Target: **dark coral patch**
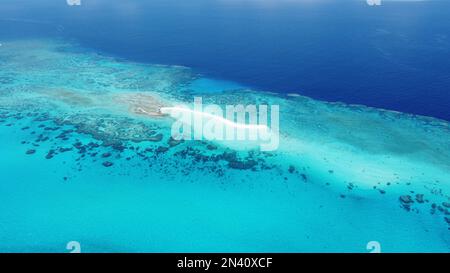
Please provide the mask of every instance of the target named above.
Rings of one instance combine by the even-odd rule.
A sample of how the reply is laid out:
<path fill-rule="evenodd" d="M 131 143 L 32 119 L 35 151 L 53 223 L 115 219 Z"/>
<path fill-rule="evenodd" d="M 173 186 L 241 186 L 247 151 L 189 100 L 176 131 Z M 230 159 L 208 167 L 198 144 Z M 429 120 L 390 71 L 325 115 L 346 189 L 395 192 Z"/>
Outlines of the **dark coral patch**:
<path fill-rule="evenodd" d="M 169 148 L 161 146 L 160 146 L 156 149 L 156 153 L 160 154 L 158 153 L 164 153 L 168 151 L 169 149 Z"/>
<path fill-rule="evenodd" d="M 424 197 L 423 199 L 424 195 L 422 194 L 416 194 L 416 201 L 419 203 L 424 203 Z"/>
<path fill-rule="evenodd" d="M 173 147 L 180 144 L 181 143 L 185 141 L 181 139 L 182 140 L 177 140 L 172 138 L 171 136 L 170 139 L 168 141 L 169 146 L 172 147 Z"/>
<path fill-rule="evenodd" d="M 208 144 L 207 147 L 208 150 L 217 150 L 217 146 L 210 144 Z"/>
<path fill-rule="evenodd" d="M 403 195 L 399 197 L 399 200 L 401 204 L 401 207 L 408 211 L 412 210 L 411 209 L 411 206 L 414 202 L 410 195 Z"/>
<path fill-rule="evenodd" d="M 296 170 L 294 166 L 292 165 L 290 165 L 288 169 L 289 173 L 294 173 Z"/>
<path fill-rule="evenodd" d="M 53 150 L 50 150 L 47 154 L 45 158 L 48 159 L 49 159 L 53 158 L 55 154 L 55 150 L 51 149 Z"/>
<path fill-rule="evenodd" d="M 113 163 L 109 161 L 106 161 L 101 164 L 106 167 L 110 167 L 114 165 Z"/>
<path fill-rule="evenodd" d="M 238 161 L 237 160 L 233 161 L 230 161 L 228 164 L 229 167 L 235 169 L 244 170 L 251 169 L 257 165 L 257 162 L 253 160 L 242 161 Z"/>
<path fill-rule="evenodd" d="M 307 182 L 308 178 L 307 178 L 306 174 L 303 173 L 302 172 L 301 177 L 304 182 Z"/>

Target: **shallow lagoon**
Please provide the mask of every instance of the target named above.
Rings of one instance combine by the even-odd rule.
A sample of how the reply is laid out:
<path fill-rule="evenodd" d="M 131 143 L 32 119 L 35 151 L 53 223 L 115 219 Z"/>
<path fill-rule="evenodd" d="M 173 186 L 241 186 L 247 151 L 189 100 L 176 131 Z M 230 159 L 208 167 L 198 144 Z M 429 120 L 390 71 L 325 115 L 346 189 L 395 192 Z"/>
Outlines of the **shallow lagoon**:
<path fill-rule="evenodd" d="M 204 251 L 261 252 L 365 252 L 368 241 L 379 241 L 385 252 L 450 251 L 450 226 L 446 221 L 450 190 L 450 131 L 448 122 L 434 119 L 354 105 L 324 103 L 297 95 L 283 96 L 253 91 L 238 84 L 205 78 L 186 67 L 141 64 L 110 57 L 62 40 L 12 40 L 3 43 L 0 53 L 1 72 L 0 107 L 1 184 L 0 239 L 3 251 L 36 251 L 65 252 L 68 241 L 79 241 L 84 252 L 200 252 Z M 155 105 L 182 102 L 191 103 L 194 95 L 215 104 L 264 103 L 280 105 L 281 147 L 275 152 L 261 152 L 257 149 L 244 147 L 236 150 L 223 144 L 204 141 L 175 142 L 170 140 L 171 118 L 151 117 L 135 112 L 137 103 L 150 98 Z"/>

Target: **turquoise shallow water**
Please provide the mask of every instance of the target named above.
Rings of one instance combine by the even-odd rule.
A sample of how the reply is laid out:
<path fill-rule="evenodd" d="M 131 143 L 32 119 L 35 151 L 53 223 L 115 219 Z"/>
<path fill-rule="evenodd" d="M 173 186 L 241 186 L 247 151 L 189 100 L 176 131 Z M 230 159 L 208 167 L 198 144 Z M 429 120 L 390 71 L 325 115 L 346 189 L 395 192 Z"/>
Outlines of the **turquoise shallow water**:
<path fill-rule="evenodd" d="M 384 252 L 448 252 L 450 248 L 449 212 L 450 192 L 450 131 L 448 122 L 440 120 L 354 105 L 324 103 L 297 95 L 282 96 L 254 91 L 236 83 L 205 78 L 186 67 L 153 65 L 129 62 L 103 55 L 62 40 L 14 40 L 3 42 L 0 52 L 0 180 L 0 239 L 3 252 L 67 252 L 66 245 L 69 241 L 79 241 L 84 252 L 365 252 L 368 241 L 379 241 Z M 262 152 L 255 147 L 203 141 L 187 141 L 180 143 L 170 140 L 170 127 L 173 121 L 168 117 L 148 117 L 138 110 L 155 104 L 172 105 L 181 102 L 192 103 L 193 96 L 202 96 L 204 101 L 219 104 L 276 104 L 280 106 L 280 147 L 276 151 Z"/>

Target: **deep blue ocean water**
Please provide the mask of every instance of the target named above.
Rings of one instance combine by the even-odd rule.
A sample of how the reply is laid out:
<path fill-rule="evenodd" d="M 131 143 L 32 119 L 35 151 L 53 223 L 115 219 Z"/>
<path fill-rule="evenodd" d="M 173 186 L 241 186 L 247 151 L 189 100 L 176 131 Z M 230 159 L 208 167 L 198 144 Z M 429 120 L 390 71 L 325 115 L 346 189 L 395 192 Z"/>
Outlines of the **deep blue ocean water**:
<path fill-rule="evenodd" d="M 382 1 L 382 6 L 368 6 L 365 1 L 301 1 L 251 0 L 245 1 L 193 0 L 189 1 L 167 0 L 142 1 L 138 0 L 115 1 L 101 0 L 81 0 L 81 6 L 68 6 L 64 0 L 31 1 L 15 0 L 3 0 L 0 6 L 0 40 L 33 36 L 40 37 L 58 37 L 75 40 L 83 46 L 137 62 L 187 66 L 206 76 L 235 82 L 255 89 L 284 93 L 294 92 L 324 101 L 341 101 L 429 116 L 450 120 L 450 21 L 448 17 L 450 10 L 450 1 Z"/>

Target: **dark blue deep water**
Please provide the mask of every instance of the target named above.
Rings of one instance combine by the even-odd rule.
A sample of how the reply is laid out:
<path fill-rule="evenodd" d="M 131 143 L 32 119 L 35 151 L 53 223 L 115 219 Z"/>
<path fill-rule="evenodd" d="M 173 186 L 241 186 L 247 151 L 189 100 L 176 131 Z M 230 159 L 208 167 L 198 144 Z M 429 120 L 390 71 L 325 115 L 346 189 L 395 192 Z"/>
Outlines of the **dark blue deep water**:
<path fill-rule="evenodd" d="M 283 93 L 295 92 L 321 100 L 354 103 L 435 117 L 450 120 L 450 6 L 450 1 L 397 2 L 383 1 L 381 6 L 374 7 L 367 5 L 365 1 L 349 1 L 221 0 L 148 0 L 81 0 L 82 6 L 68 6 L 65 0 L 26 1 L 22 0 L 2 0 L 0 7 L 0 44 L 2 39 L 38 37 L 59 37 L 77 41 L 83 46 L 125 59 L 139 62 L 182 65 L 190 67 L 206 76 L 232 81 L 257 89 Z"/>

